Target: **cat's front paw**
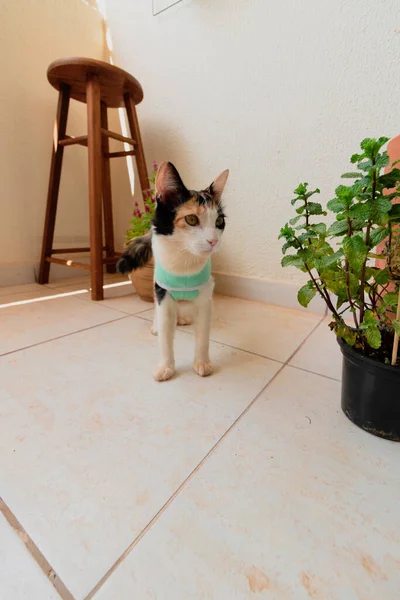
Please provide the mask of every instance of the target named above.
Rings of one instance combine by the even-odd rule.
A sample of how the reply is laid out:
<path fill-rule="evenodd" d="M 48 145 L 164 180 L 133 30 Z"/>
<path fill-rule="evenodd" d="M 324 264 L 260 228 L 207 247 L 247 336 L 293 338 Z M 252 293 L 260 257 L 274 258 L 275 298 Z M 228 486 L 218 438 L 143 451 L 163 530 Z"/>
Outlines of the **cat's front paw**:
<path fill-rule="evenodd" d="M 168 380 L 174 375 L 175 371 L 174 367 L 169 365 L 165 365 L 161 364 L 155 370 L 153 374 L 154 379 L 157 381 L 164 381 Z"/>
<path fill-rule="evenodd" d="M 194 364 L 193 365 L 194 370 L 199 376 L 204 377 L 211 375 L 213 371 L 213 369 L 210 361 L 205 361 L 195 360 Z"/>
<path fill-rule="evenodd" d="M 153 336 L 157 336 L 158 334 L 158 333 L 156 325 L 152 324 L 150 331 Z"/>

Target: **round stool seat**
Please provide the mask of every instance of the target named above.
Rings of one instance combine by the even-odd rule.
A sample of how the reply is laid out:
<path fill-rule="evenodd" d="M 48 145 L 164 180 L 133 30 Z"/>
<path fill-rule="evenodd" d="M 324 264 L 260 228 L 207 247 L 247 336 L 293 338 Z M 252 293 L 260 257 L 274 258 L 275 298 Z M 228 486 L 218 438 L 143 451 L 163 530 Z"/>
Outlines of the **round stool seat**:
<path fill-rule="evenodd" d="M 135 104 L 139 104 L 143 98 L 143 91 L 141 85 L 132 75 L 120 68 L 102 61 L 84 58 L 75 57 L 71 58 L 59 59 L 51 63 L 47 71 L 48 80 L 53 87 L 59 91 L 63 84 L 70 86 L 70 97 L 78 101 L 86 103 L 86 88 L 88 76 L 93 75 L 97 75 L 100 85 L 101 101 L 111 108 L 118 108 L 124 106 L 124 94 L 129 93 L 133 99 Z"/>

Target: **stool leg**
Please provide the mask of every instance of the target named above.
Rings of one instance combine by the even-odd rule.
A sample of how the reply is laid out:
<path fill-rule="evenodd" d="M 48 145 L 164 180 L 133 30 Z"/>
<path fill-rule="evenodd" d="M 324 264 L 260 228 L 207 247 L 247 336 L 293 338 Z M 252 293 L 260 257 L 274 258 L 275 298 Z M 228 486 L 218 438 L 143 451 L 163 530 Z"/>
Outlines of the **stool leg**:
<path fill-rule="evenodd" d="M 124 96 L 124 101 L 128 120 L 131 134 L 131 137 L 136 141 L 135 150 L 135 155 L 141 188 L 141 190 L 146 190 L 149 186 L 148 176 L 143 147 L 135 105 L 132 97 L 128 92 Z"/>
<path fill-rule="evenodd" d="M 65 138 L 67 124 L 70 94 L 70 90 L 69 86 L 63 86 L 60 90 L 58 101 L 57 114 L 54 129 L 52 152 L 47 201 L 40 265 L 38 283 L 43 285 L 49 282 L 50 264 L 47 259 L 52 253 L 57 207 L 61 175 L 64 147 L 58 144 L 59 140 Z"/>
<path fill-rule="evenodd" d="M 88 133 L 89 187 L 90 240 L 91 280 L 91 296 L 92 300 L 103 300 L 103 295 L 102 225 L 102 162 L 101 139 L 101 119 L 100 96 L 100 87 L 98 79 L 96 75 L 89 75 L 87 82 L 87 99 Z"/>
<path fill-rule="evenodd" d="M 110 159 L 106 155 L 109 151 L 109 140 L 107 136 L 102 136 L 102 192 L 103 200 L 104 222 L 106 249 L 106 257 L 115 257 L 114 232 L 113 224 L 112 201 L 111 174 L 110 171 Z M 101 104 L 101 128 L 108 130 L 108 125 L 107 106 L 103 101 Z M 116 264 L 107 264 L 106 269 L 108 273 L 116 273 Z"/>

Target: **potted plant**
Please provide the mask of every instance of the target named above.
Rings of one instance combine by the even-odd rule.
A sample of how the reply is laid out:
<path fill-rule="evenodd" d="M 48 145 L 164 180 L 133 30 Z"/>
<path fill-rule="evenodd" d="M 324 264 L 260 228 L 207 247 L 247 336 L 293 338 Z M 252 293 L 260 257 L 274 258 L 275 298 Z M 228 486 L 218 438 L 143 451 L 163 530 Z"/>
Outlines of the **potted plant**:
<path fill-rule="evenodd" d="M 158 168 L 157 164 L 153 161 L 153 173 L 149 180 L 150 187 L 143 191 L 143 210 L 141 210 L 137 202 L 135 202 L 134 208 L 126 235 L 126 247 L 136 238 L 145 235 L 150 231 L 152 221 L 156 206 L 155 179 Z M 141 268 L 132 271 L 129 276 L 140 298 L 145 301 L 154 302 L 154 262 L 152 258 L 148 264 Z"/>
<path fill-rule="evenodd" d="M 361 142 L 361 151 L 350 158 L 355 171 L 341 176 L 355 181 L 350 185 L 340 185 L 335 191 L 335 197 L 327 203 L 327 208 L 336 218 L 329 228 L 320 218 L 328 213 L 312 198 L 319 190 L 309 190 L 307 183 L 300 184 L 294 192 L 292 203 L 298 213 L 281 230 L 279 238 L 284 238 L 282 266 L 295 266 L 308 275 L 308 282 L 298 291 L 298 302 L 306 308 L 314 296 L 319 293 L 333 318 L 330 327 L 336 334 L 343 357 L 342 410 L 356 425 L 373 434 L 391 440 L 400 441 L 400 360 L 398 354 L 398 337 L 400 330 L 399 284 L 400 280 L 400 205 L 394 203 L 400 196 L 400 170 L 395 166 L 400 160 L 390 164 L 387 152 L 383 149 L 389 138 L 368 139 Z M 373 250 L 384 241 L 379 254 Z M 380 267 L 376 266 L 375 259 L 380 261 Z"/>

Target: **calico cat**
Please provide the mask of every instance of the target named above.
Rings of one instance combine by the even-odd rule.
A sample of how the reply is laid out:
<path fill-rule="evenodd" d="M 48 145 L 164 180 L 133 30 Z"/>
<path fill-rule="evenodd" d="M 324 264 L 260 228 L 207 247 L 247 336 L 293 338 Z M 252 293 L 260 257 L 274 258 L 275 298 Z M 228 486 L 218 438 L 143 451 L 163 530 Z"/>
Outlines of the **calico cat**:
<path fill-rule="evenodd" d="M 190 325 L 193 319 L 195 326 L 195 355 L 193 367 L 196 373 L 202 377 L 210 375 L 212 371 L 209 355 L 209 344 L 212 296 L 214 284 L 211 274 L 211 255 L 219 248 L 225 225 L 225 216 L 222 204 L 222 195 L 229 173 L 228 169 L 220 174 L 209 187 L 201 191 L 193 191 L 186 188 L 177 170 L 171 163 L 164 162 L 160 165 L 156 178 L 156 191 L 157 203 L 151 232 L 134 240 L 123 255 L 117 265 L 119 272 L 126 273 L 145 265 L 154 255 L 155 265 L 155 289 L 156 311 L 152 332 L 159 337 L 160 361 L 154 373 L 154 378 L 158 381 L 165 381 L 173 376 L 175 367 L 173 341 L 176 325 Z"/>

